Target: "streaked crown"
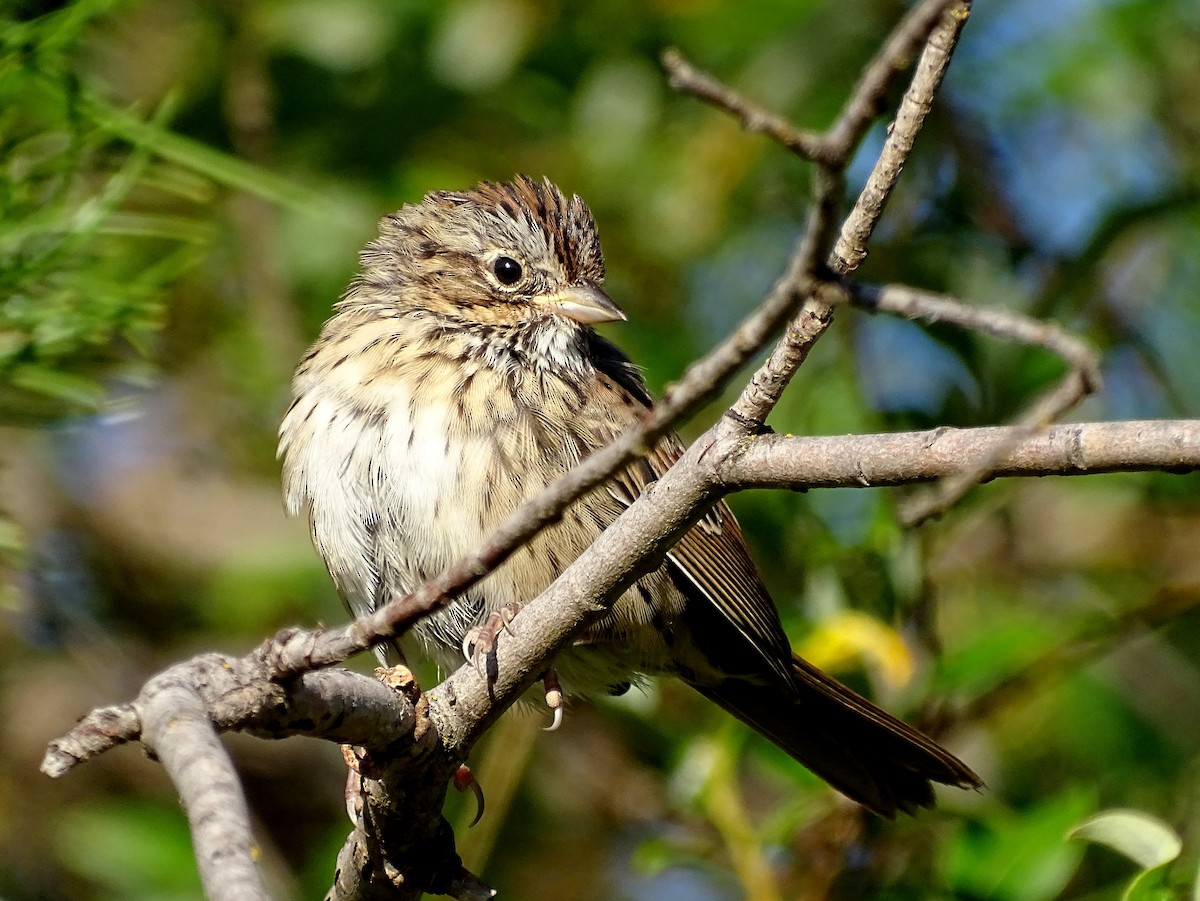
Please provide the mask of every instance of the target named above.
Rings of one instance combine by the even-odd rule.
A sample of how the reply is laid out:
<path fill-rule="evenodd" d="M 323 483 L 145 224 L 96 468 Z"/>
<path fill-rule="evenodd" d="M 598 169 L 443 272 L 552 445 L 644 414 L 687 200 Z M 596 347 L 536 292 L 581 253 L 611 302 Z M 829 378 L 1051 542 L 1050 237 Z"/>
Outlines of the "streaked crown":
<path fill-rule="evenodd" d="M 419 204 L 409 204 L 380 222 L 380 236 L 361 253 L 362 272 L 342 302 L 346 306 L 390 300 L 397 306 L 441 307 L 489 321 L 527 315 L 530 303 L 572 289 L 595 289 L 604 276 L 603 258 L 596 226 L 589 208 L 577 194 L 568 198 L 550 180 L 536 181 L 522 174 L 508 183 L 485 182 L 467 191 L 438 191 L 427 194 Z"/>

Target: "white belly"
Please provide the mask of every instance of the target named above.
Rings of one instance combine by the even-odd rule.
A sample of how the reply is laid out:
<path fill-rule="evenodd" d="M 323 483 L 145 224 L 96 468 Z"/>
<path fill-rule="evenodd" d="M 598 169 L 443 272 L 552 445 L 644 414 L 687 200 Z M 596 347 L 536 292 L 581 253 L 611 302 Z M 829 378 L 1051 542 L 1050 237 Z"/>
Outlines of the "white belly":
<path fill-rule="evenodd" d="M 546 422 L 515 406 L 507 393 L 478 402 L 489 405 L 486 417 L 465 417 L 451 390 L 439 396 L 423 383 L 419 405 L 400 384 L 392 383 L 383 404 L 354 413 L 352 405 L 325 386 L 309 385 L 288 415 L 281 430 L 288 512 L 309 515 L 313 539 L 350 611 L 358 616 L 414 589 L 480 546 L 505 517 L 580 460 L 580 441 L 569 433 L 551 433 Z M 568 508 L 562 519 L 513 555 L 502 567 L 443 611 L 419 621 L 411 630 L 427 654 L 448 670 L 462 663 L 462 638 L 493 609 L 526 603 L 548 586 L 621 508 L 603 489 L 586 504 Z M 653 612 L 636 589 L 629 590 L 600 630 L 584 634 L 577 648 L 563 655 L 557 664 L 567 690 L 594 693 L 629 680 L 635 671 L 658 672 L 668 665 L 669 652 L 649 621 Z M 661 614 L 673 620 L 682 602 L 662 571 L 647 577 L 657 604 L 667 605 Z"/>

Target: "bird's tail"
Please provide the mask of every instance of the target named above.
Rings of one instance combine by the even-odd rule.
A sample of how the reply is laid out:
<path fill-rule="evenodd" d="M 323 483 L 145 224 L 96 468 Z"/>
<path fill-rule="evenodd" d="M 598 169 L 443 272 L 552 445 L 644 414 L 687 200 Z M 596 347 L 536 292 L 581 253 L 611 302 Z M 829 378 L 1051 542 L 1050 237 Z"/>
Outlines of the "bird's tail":
<path fill-rule="evenodd" d="M 965 788 L 980 788 L 983 783 L 971 769 L 931 739 L 881 709 L 799 657 L 793 657 L 793 684 L 782 683 L 777 677 L 767 682 L 730 678 L 716 685 L 694 685 L 700 692 L 767 737 L 817 775 L 854 801 L 891 820 L 899 810 L 910 814 L 934 804 L 933 782 Z"/>

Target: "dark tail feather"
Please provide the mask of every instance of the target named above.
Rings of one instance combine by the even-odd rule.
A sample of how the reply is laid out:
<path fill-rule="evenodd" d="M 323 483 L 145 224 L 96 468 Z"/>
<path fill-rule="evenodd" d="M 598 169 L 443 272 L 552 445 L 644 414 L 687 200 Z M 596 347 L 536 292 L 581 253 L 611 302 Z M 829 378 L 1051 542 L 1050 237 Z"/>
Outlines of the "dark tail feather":
<path fill-rule="evenodd" d="M 965 788 L 979 788 L 984 783 L 966 765 L 929 738 L 879 708 L 797 656 L 793 660 L 794 684 L 729 679 L 716 686 L 694 686 L 703 694 L 764 735 L 843 794 L 890 820 L 900 811 L 911 814 L 934 805 L 933 782 Z"/>

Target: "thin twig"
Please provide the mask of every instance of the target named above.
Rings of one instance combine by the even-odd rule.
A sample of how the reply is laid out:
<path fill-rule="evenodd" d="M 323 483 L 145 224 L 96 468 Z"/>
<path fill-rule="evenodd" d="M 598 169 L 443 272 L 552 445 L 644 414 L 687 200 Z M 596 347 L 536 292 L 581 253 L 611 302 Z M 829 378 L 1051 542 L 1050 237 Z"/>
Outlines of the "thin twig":
<path fill-rule="evenodd" d="M 767 417 L 811 348 L 828 327 L 832 317 L 832 307 L 812 298 L 812 287 L 830 236 L 835 228 L 838 202 L 843 181 L 839 173 L 821 166 L 813 176 L 813 201 L 803 235 L 785 273 L 772 291 L 794 293 L 805 298 L 799 314 L 789 323 L 784 335 L 763 364 L 753 373 L 727 415 L 749 431 L 761 431 Z"/>
<path fill-rule="evenodd" d="M 847 259 L 865 259 L 866 245 L 920 131 L 965 22 L 965 5 L 957 1 L 930 35 L 897 114 L 895 125 L 852 211 L 843 224 L 836 244 L 825 264 L 834 275 L 846 275 L 853 267 Z M 766 361 L 753 376 L 731 410 L 742 422 L 763 422 L 789 382 L 833 319 L 830 301 L 810 296 Z M 814 175 L 814 203 L 806 235 L 809 249 L 817 247 L 815 237 L 825 234 L 827 210 L 833 203 L 833 191 L 841 183 L 829 169 L 822 169 Z"/>
<path fill-rule="evenodd" d="M 843 277 L 856 270 L 867 255 L 867 243 L 911 153 L 914 142 L 932 105 L 969 14 L 969 0 L 956 0 L 946 11 L 931 33 L 918 62 L 916 72 L 901 102 L 880 156 L 843 227 L 841 235 L 831 255 L 830 270 Z"/>
<path fill-rule="evenodd" d="M 728 113 L 739 121 L 746 132 L 763 134 L 804 158 L 829 164 L 834 162 L 828 158 L 828 149 L 821 134 L 796 127 L 785 119 L 752 102 L 711 75 L 688 62 L 677 48 L 670 48 L 662 53 L 661 61 L 668 74 L 668 84 L 674 91 L 695 97 Z"/>
<path fill-rule="evenodd" d="M 283 685 L 268 678 L 256 653 L 240 658 L 205 653 L 176 665 L 150 679 L 136 700 L 129 704 L 98 709 L 81 719 L 66 735 L 51 742 L 41 765 L 42 772 L 57 778 L 76 766 L 120 744 L 142 738 L 144 709 L 163 684 L 185 684 L 201 699 L 209 721 L 220 731 L 239 730 L 271 739 L 302 735 L 384 751 L 412 739 L 415 712 L 402 696 L 366 675 L 342 670 L 325 670 L 306 674 Z"/>
<path fill-rule="evenodd" d="M 930 35 L 954 0 L 925 0 L 907 14 L 864 70 L 832 127 L 822 136 L 823 150 L 828 158 L 846 163 L 876 117 L 880 114 L 883 101 L 900 75 L 923 48 Z"/>
<path fill-rule="evenodd" d="M 947 509 L 963 497 L 970 488 L 986 478 L 1011 447 L 1043 429 L 1101 385 L 1101 376 L 1098 356 L 1085 342 L 1054 324 L 1035 319 L 1018 312 L 994 307 L 974 307 L 956 299 L 904 286 L 867 286 L 851 284 L 846 286 L 855 307 L 934 322 L 946 322 L 1002 339 L 1043 348 L 1061 357 L 1071 368 L 1061 381 L 1037 401 L 987 454 L 975 457 L 972 463 L 945 477 L 934 491 L 911 501 L 902 508 L 900 516 L 905 526 L 914 526 Z"/>
<path fill-rule="evenodd" d="M 95 709 L 80 719 L 68 735 L 50 742 L 40 767 L 43 773 L 53 778 L 58 778 L 80 763 L 85 762 L 123 743 L 139 740 L 143 731 L 141 721 L 132 703 Z"/>
<path fill-rule="evenodd" d="M 902 505 L 898 514 L 902 525 L 912 528 L 944 512 L 960 500 L 975 486 L 990 476 L 998 463 L 1012 447 L 1022 440 L 1035 435 L 1046 428 L 1065 412 L 1076 405 L 1095 389 L 1099 381 L 1079 370 L 1072 370 L 1038 400 L 1013 424 L 1011 434 L 1000 440 L 972 465 L 945 476 L 932 491 L 909 500 Z"/>
<path fill-rule="evenodd" d="M 782 117 L 752 101 L 714 76 L 690 63 L 676 47 L 665 50 L 661 61 L 669 76 L 668 85 L 677 92 L 695 97 L 733 116 L 747 132 L 764 135 L 800 156 L 836 170 L 843 170 L 849 163 L 853 152 L 865 134 L 872 120 L 880 114 L 885 96 L 922 47 L 947 8 L 955 0 L 926 0 L 910 12 L 893 31 L 880 50 L 864 68 L 840 113 L 828 131 L 822 133 L 797 127 Z"/>
<path fill-rule="evenodd" d="M 1001 307 L 971 305 L 949 296 L 900 285 L 877 286 L 849 283 L 845 287 L 854 306 L 866 310 L 883 312 L 929 323 L 946 322 L 968 330 L 1031 346 L 1041 347 L 1059 356 L 1072 367 L 1086 372 L 1099 381 L 1097 354 L 1086 342 L 1052 323 Z"/>

